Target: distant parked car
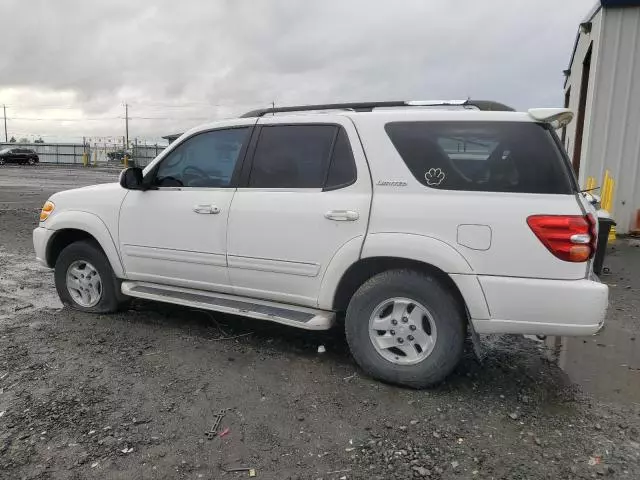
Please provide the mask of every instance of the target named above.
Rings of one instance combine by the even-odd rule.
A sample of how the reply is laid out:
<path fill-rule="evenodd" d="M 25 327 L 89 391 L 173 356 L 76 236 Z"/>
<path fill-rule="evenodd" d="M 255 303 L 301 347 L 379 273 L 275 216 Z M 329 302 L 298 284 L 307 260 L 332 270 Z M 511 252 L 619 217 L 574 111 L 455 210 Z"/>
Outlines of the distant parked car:
<path fill-rule="evenodd" d="M 4 165 L 6 163 L 11 163 L 35 165 L 39 162 L 39 158 L 37 154 L 34 150 L 25 148 L 5 148 L 0 151 L 0 165 Z"/>
<path fill-rule="evenodd" d="M 124 160 L 125 154 L 128 158 L 128 162 L 132 160 L 132 154 L 129 152 L 120 150 L 116 150 L 118 151 L 107 152 L 108 161 L 113 162 L 117 161 L 122 163 Z"/>

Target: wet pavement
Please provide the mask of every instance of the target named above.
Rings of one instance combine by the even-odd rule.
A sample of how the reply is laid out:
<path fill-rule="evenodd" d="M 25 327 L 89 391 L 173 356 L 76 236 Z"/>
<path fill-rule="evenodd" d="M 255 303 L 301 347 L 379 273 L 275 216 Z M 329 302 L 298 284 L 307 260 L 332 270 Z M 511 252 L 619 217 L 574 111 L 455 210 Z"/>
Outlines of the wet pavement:
<path fill-rule="evenodd" d="M 27 166 L 5 166 L 0 167 L 0 209 L 11 209 L 27 207 L 40 208 L 44 202 L 51 194 L 61 190 L 70 189 L 93 184 L 113 182 L 118 182 L 119 170 L 115 169 L 68 167 L 55 165 L 31 167 Z"/>
<path fill-rule="evenodd" d="M 56 190 L 116 180 L 117 173 L 77 168 L 0 168 L 0 478 L 47 479 L 236 478 L 223 470 L 245 464 L 257 469 L 259 479 L 456 479 L 578 479 L 607 478 L 637 480 L 640 476 L 640 404 L 637 397 L 638 336 L 639 325 L 640 249 L 620 241 L 605 262 L 612 272 L 602 278 L 611 286 L 611 301 L 606 330 L 598 336 L 546 341 L 552 347 L 517 336 L 494 336 L 483 338 L 487 354 L 481 366 L 469 352 L 446 383 L 426 391 L 413 391 L 385 385 L 365 377 L 350 359 L 342 330 L 307 332 L 278 325 L 151 302 L 134 301 L 130 310 L 114 315 L 92 315 L 59 308 L 51 271 L 34 262 L 31 236 L 41 204 Z M 205 434 L 222 408 L 227 412 L 223 425 L 229 434 L 211 439 Z M 555 352 L 563 371 L 545 358 Z M 322 344 L 327 353 L 316 353 Z"/>
<path fill-rule="evenodd" d="M 605 329 L 597 335 L 589 337 L 550 337 L 546 339 L 547 356 L 556 362 L 567 374 L 572 381 L 580 385 L 584 392 L 603 402 L 615 402 L 630 405 L 640 405 L 640 240 L 619 239 L 610 247 L 605 260 L 605 272 L 600 279 L 610 286 L 610 305 Z M 38 209 L 49 196 L 57 191 L 86 185 L 118 181 L 119 170 L 110 169 L 51 166 L 30 167 L 4 166 L 0 172 L 0 210 Z M 18 309 L 48 305 L 56 308 L 61 306 L 54 291 L 33 295 L 43 275 L 47 280 L 51 272 L 32 261 L 24 262 L 14 261 L 13 264 L 21 266 L 8 289 L 13 285 L 22 285 L 22 289 L 15 289 L 14 300 L 18 302 Z M 30 279 L 35 279 L 34 288 L 29 288 Z M 0 318 L 7 313 L 0 308 Z M 8 263 L 9 256 L 5 253 L 4 261 Z"/>
<path fill-rule="evenodd" d="M 546 341 L 559 365 L 569 376 L 571 380 L 581 385 L 584 391 L 600 401 L 636 405 L 640 405 L 640 240 L 628 239 L 619 239 L 610 248 L 605 259 L 605 266 L 608 271 L 602 275 L 601 280 L 610 286 L 610 302 L 605 329 L 597 335 L 590 337 L 550 337 Z"/>

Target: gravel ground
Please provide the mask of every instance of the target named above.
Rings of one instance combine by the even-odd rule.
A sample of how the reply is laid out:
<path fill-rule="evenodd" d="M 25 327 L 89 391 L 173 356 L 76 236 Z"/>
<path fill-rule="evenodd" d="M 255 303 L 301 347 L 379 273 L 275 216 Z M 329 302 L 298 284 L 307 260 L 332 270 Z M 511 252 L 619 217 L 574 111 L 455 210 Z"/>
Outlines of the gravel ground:
<path fill-rule="evenodd" d="M 453 376 L 444 384 L 428 391 L 413 391 L 385 385 L 363 376 L 348 354 L 343 332 L 312 333 L 250 320 L 148 302 L 134 302 L 130 311 L 116 315 L 89 315 L 59 308 L 50 271 L 34 263 L 30 236 L 40 203 L 62 184 L 82 185 L 114 177 L 108 173 L 70 170 L 8 168 L 0 171 L 0 478 L 59 479 L 249 478 L 248 472 L 225 472 L 238 467 L 255 468 L 257 479 L 505 479 L 640 478 L 640 405 L 622 395 L 607 403 L 587 395 L 552 361 L 544 344 L 519 337 L 484 337 L 486 359 L 481 366 L 469 352 Z M 620 246 L 610 261 L 621 265 L 619 274 L 614 267 L 606 281 L 626 286 L 612 289 L 611 325 L 638 327 L 637 290 L 640 286 L 640 271 L 627 269 L 640 256 L 640 249 Z M 224 412 L 218 431 L 229 431 L 225 436 L 206 436 L 220 411 Z M 319 345 L 326 346 L 326 354 L 316 353 Z"/>

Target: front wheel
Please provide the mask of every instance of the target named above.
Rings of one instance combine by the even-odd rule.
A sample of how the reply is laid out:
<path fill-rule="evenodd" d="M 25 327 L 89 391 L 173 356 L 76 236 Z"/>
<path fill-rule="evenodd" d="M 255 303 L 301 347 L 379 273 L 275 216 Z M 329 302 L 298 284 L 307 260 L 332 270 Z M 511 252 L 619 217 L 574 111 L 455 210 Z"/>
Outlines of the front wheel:
<path fill-rule="evenodd" d="M 35 165 L 36 161 L 34 158 L 29 158 L 27 162 L 30 166 L 31 166 Z"/>
<path fill-rule="evenodd" d="M 119 292 L 119 281 L 115 276 L 107 258 L 100 248 L 92 241 L 79 241 L 71 244 L 62 250 L 55 264 L 55 282 L 57 291 L 62 303 L 77 310 L 96 313 L 109 313 L 118 311 L 126 305 L 126 301 Z"/>
<path fill-rule="evenodd" d="M 466 329 L 464 310 L 450 290 L 434 277 L 412 270 L 393 270 L 378 274 L 363 284 L 350 301 L 345 322 L 347 340 L 356 362 L 372 377 L 391 383 L 417 388 L 424 388 L 440 382 L 453 371 L 462 356 Z"/>

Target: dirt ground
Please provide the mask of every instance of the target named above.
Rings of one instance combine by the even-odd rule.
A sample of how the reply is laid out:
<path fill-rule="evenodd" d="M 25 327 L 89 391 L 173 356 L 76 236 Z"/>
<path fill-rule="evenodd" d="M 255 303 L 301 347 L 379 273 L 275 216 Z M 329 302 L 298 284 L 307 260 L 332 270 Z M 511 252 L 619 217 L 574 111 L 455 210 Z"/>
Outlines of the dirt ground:
<path fill-rule="evenodd" d="M 55 190 L 115 179 L 115 173 L 45 167 L 32 169 L 8 167 L 0 170 L 0 478 L 15 479 L 234 479 L 249 478 L 249 472 L 226 472 L 239 466 L 255 469 L 255 479 L 507 479 L 640 478 L 640 403 L 619 386 L 621 394 L 613 397 L 592 396 L 549 359 L 551 353 L 544 343 L 511 336 L 483 338 L 487 358 L 481 366 L 470 353 L 447 383 L 431 390 L 415 391 L 385 385 L 363 376 L 348 354 L 343 332 L 311 333 L 261 322 L 148 302 L 134 302 L 130 311 L 116 315 L 90 315 L 59 308 L 51 272 L 35 263 L 30 239 L 40 205 Z M 640 249 L 621 243 L 609 261 L 611 273 L 604 278 L 612 286 L 609 324 L 634 339 L 639 329 Z M 640 367 L 638 348 L 634 347 L 624 370 L 626 374 Z M 597 336 L 577 340 L 594 352 L 616 349 L 597 347 Z M 220 411 L 223 415 L 218 431 L 228 433 L 222 436 L 207 436 Z M 640 385 L 640 369 L 629 378 L 628 383 Z M 318 353 L 318 345 L 324 345 L 327 353 Z M 579 365 L 580 356 L 567 363 Z"/>

